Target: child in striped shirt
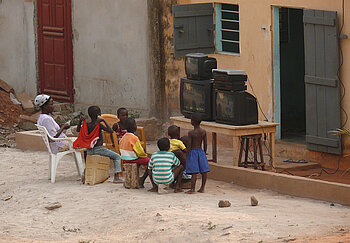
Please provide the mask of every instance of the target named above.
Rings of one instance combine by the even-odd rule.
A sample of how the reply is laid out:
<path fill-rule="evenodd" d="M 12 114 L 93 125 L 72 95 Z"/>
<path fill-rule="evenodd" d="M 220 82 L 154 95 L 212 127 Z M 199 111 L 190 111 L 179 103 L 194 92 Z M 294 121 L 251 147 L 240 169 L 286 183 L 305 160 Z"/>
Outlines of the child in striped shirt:
<path fill-rule="evenodd" d="M 176 181 L 175 189 L 174 191 L 175 193 L 184 191 L 181 188 L 181 180 L 184 168 L 180 163 L 179 159 L 172 152 L 168 152 L 170 146 L 170 142 L 168 138 L 165 137 L 158 140 L 157 145 L 158 145 L 159 151 L 152 154 L 148 167 L 149 171 L 149 175 L 153 186 L 154 187 L 148 191 L 154 192 L 158 192 L 158 185 L 160 184 L 164 185 L 168 185 Z"/>

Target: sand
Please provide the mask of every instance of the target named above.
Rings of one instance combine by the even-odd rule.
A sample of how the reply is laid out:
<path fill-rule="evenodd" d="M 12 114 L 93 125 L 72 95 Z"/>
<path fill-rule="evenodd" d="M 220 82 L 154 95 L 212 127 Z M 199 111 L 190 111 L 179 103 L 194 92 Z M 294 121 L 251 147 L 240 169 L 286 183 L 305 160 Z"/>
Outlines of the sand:
<path fill-rule="evenodd" d="M 333 206 L 326 202 L 283 195 L 267 190 L 250 189 L 219 181 L 209 180 L 204 194 L 187 195 L 183 193 L 160 195 L 146 191 L 152 186 L 148 182 L 145 189 L 125 189 L 121 184 L 114 184 L 109 181 L 95 186 L 82 185 L 77 174 L 72 156 L 65 156 L 58 166 L 55 184 L 51 184 L 47 178 L 48 170 L 48 153 L 24 151 L 10 148 L 0 148 L 0 242 L 290 242 L 350 242 L 349 228 L 350 230 L 350 208 L 337 204 Z M 227 208 L 218 208 L 218 200 L 229 200 L 232 205 Z M 45 207 L 57 201 L 62 207 L 49 211 Z M 255 207 L 250 206 L 250 198 L 253 194 L 259 201 L 259 205 Z"/>

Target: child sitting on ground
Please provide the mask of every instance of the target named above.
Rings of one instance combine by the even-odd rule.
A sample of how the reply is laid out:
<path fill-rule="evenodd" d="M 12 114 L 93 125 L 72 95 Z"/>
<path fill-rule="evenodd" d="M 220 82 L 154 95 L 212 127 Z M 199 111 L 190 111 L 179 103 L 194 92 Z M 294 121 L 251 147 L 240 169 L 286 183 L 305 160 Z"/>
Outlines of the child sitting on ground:
<path fill-rule="evenodd" d="M 206 131 L 200 127 L 201 119 L 201 115 L 198 113 L 193 113 L 191 119 L 191 123 L 195 129 L 188 132 L 188 149 L 190 150 L 186 161 L 186 173 L 190 174 L 192 175 L 191 182 L 191 189 L 185 193 L 191 194 L 195 193 L 195 188 L 197 176 L 198 173 L 201 173 L 202 177 L 202 183 L 201 188 L 197 191 L 203 193 L 205 186 L 207 178 L 207 172 L 210 172 L 208 161 L 206 155 L 207 146 L 207 142 Z M 204 152 L 202 146 L 203 142 Z"/>
<path fill-rule="evenodd" d="M 128 111 L 127 109 L 122 107 L 117 110 L 117 116 L 119 120 L 119 122 L 114 123 L 112 127 L 113 131 L 115 131 L 117 135 L 118 140 L 118 144 L 120 142 L 121 138 L 125 135 L 127 131 L 125 125 L 125 121 L 128 117 Z M 111 139 L 113 147 L 115 147 L 115 142 L 113 138 L 113 136 L 111 133 Z"/>
<path fill-rule="evenodd" d="M 184 144 L 180 139 L 180 129 L 179 127 L 175 125 L 172 125 L 168 127 L 168 136 L 170 137 L 169 142 L 170 140 L 170 147 L 169 152 L 173 152 L 175 155 L 180 161 L 184 168 L 186 168 L 186 147 Z"/>
<path fill-rule="evenodd" d="M 88 113 L 91 119 L 91 122 L 87 123 L 84 117 L 82 116 L 79 121 L 77 128 L 79 135 L 77 139 L 73 144 L 73 148 L 87 148 L 87 154 L 90 155 L 94 155 L 94 154 L 108 157 L 114 161 L 114 183 L 123 183 L 123 180 L 119 179 L 118 173 L 121 172 L 121 159 L 120 155 L 104 147 L 103 146 L 103 139 L 102 130 L 103 130 L 109 133 L 113 133 L 112 129 L 109 125 L 101 116 L 101 109 L 97 106 L 90 106 L 88 109 Z M 105 125 L 101 124 L 102 121 Z"/>
<path fill-rule="evenodd" d="M 168 151 L 170 147 L 170 143 L 169 139 L 164 137 L 158 140 L 157 144 L 159 151 L 152 154 L 148 167 L 149 171 L 149 175 L 153 186 L 149 191 L 154 192 L 158 192 L 158 185 L 162 184 L 163 185 L 169 185 L 176 180 L 175 193 L 184 191 L 181 188 L 181 180 L 184 168 L 180 163 L 179 159 L 175 155 L 174 153 Z"/>
<path fill-rule="evenodd" d="M 137 126 L 134 118 L 127 118 L 124 123 L 126 128 L 127 132 L 122 138 L 119 143 L 119 147 L 121 154 L 122 160 L 123 158 L 124 163 L 136 163 L 139 165 L 145 165 L 147 166 L 149 162 L 149 159 L 142 146 L 139 139 L 134 133 L 137 129 Z M 144 174 L 140 179 L 140 186 L 143 187 L 145 179 L 147 178 L 148 174 L 148 170 L 146 169 Z"/>

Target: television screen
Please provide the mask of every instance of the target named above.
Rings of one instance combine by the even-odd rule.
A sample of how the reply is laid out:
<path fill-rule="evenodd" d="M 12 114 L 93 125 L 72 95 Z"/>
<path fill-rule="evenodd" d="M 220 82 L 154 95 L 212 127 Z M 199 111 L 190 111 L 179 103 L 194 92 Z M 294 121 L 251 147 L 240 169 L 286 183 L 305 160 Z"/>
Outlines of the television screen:
<path fill-rule="evenodd" d="M 218 92 L 216 98 L 216 116 L 223 120 L 227 120 L 230 121 L 235 119 L 234 107 L 235 100 L 231 94 L 229 93 L 222 92 Z"/>
<path fill-rule="evenodd" d="M 193 75 L 193 74 L 197 74 L 198 76 L 198 65 L 199 59 L 197 58 L 192 57 L 188 57 L 186 61 L 186 73 L 189 73 Z"/>
<path fill-rule="evenodd" d="M 212 78 L 213 77 L 212 70 L 213 69 L 217 68 L 217 62 L 215 58 L 208 57 L 206 54 L 200 53 L 191 53 L 186 55 L 185 62 L 185 70 L 187 77 L 187 78 L 197 80 L 207 80 Z"/>
<path fill-rule="evenodd" d="M 186 118 L 190 118 L 193 112 L 198 112 L 202 115 L 202 119 L 210 122 L 213 118 L 213 114 L 212 109 L 213 111 L 212 101 L 213 91 L 212 93 L 213 81 L 211 80 L 194 80 L 186 78 L 181 78 L 180 89 L 180 106 L 181 112 Z"/>
<path fill-rule="evenodd" d="M 258 117 L 257 102 L 255 97 L 249 93 L 244 91 L 231 91 L 219 90 L 215 89 L 214 94 L 214 118 L 216 122 L 221 123 L 235 125 L 241 125 L 258 124 Z"/>
<path fill-rule="evenodd" d="M 183 86 L 183 99 L 184 109 L 190 111 L 197 112 L 195 111 L 201 112 L 205 112 L 206 107 L 205 106 L 205 94 L 202 89 L 200 85 L 188 83 L 184 83 Z"/>

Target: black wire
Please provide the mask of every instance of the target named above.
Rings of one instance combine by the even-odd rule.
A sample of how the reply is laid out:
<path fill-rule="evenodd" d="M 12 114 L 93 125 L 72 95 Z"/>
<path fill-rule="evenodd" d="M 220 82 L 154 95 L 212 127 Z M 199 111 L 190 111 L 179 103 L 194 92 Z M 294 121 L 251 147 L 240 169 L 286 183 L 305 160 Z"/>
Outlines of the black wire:
<path fill-rule="evenodd" d="M 340 83 L 340 85 L 342 89 L 340 101 L 340 105 L 345 97 L 346 91 L 345 87 L 341 79 L 340 74 L 340 70 L 343 65 L 344 61 L 344 58 L 342 48 L 340 42 L 344 25 L 345 20 L 344 0 L 342 0 L 342 23 L 340 28 L 338 41 L 340 57 L 340 64 L 337 71 L 337 76 Z M 348 119 L 348 115 L 346 111 L 343 107 L 342 105 L 341 105 L 341 109 L 345 116 L 345 119 L 342 125 L 341 124 L 341 128 L 344 128 L 347 123 Z"/>
<path fill-rule="evenodd" d="M 268 119 L 264 113 L 257 98 L 257 95 L 256 95 L 252 86 L 250 82 L 249 78 L 248 76 L 247 80 L 250 87 L 251 88 L 254 95 L 257 101 L 258 106 L 261 112 L 265 118 L 265 121 L 268 121 Z"/>

